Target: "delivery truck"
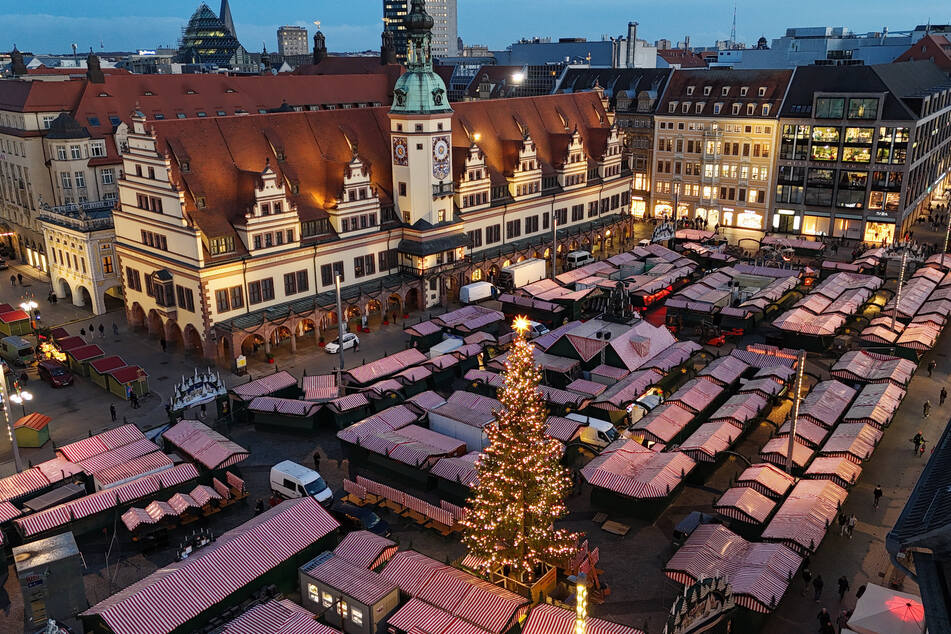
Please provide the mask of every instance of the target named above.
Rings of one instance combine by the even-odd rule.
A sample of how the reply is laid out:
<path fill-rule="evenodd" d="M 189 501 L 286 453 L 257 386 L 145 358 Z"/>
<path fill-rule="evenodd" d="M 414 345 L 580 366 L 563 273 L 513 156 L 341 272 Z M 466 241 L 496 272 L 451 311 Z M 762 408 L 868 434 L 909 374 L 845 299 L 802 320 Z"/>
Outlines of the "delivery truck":
<path fill-rule="evenodd" d="M 546 278 L 547 262 L 541 259 L 533 258 L 501 268 L 499 280 L 501 286 L 507 290 L 513 290 Z"/>

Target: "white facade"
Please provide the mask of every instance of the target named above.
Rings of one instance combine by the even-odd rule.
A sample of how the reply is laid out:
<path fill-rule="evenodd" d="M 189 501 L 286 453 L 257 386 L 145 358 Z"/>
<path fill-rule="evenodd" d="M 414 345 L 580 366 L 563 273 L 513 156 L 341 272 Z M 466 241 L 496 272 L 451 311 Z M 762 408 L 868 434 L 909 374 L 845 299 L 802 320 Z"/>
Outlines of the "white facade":
<path fill-rule="evenodd" d="M 454 56 L 458 55 L 458 21 L 457 0 L 427 0 L 425 6 L 427 13 L 434 19 L 434 25 L 432 29 L 432 54 L 437 57 Z"/>

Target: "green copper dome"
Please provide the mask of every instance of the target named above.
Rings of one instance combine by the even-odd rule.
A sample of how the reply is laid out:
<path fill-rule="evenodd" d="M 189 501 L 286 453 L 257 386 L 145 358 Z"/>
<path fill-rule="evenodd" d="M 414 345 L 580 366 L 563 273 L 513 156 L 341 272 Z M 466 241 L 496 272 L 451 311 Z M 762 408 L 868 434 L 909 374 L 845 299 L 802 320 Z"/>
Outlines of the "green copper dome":
<path fill-rule="evenodd" d="M 391 112 L 396 113 L 424 114 L 447 113 L 453 112 L 449 104 L 444 80 L 434 72 L 431 51 L 431 31 L 434 21 L 425 10 L 423 0 L 413 0 L 412 7 L 405 20 L 408 34 L 407 51 L 407 71 L 397 81 L 394 88 L 394 96 Z"/>

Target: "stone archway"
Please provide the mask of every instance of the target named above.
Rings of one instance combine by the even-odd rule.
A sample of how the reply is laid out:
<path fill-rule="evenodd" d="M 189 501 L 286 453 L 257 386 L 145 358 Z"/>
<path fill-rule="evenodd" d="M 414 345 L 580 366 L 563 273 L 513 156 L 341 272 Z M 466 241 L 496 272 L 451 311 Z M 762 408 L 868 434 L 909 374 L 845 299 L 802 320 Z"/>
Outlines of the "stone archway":
<path fill-rule="evenodd" d="M 222 336 L 219 332 L 219 339 L 217 347 L 218 362 L 229 368 L 233 367 L 236 355 L 232 354 L 232 344 L 229 336 Z"/>
<path fill-rule="evenodd" d="M 246 336 L 242 341 L 240 350 L 243 355 L 250 358 L 260 352 L 262 357 L 267 347 L 265 339 L 260 335 L 255 333 Z"/>
<path fill-rule="evenodd" d="M 395 323 L 403 313 L 402 306 L 402 300 L 399 294 L 394 293 L 388 297 L 387 302 L 386 312 L 390 319 Z"/>
<path fill-rule="evenodd" d="M 94 313 L 96 312 L 92 297 L 88 289 L 84 286 L 78 286 L 76 292 L 73 297 L 73 304 L 80 307 L 84 306 L 89 308 Z"/>
<path fill-rule="evenodd" d="M 150 336 L 164 336 L 164 328 L 161 316 L 154 309 L 149 311 L 148 315 L 147 324 L 148 331 Z"/>
<path fill-rule="evenodd" d="M 175 320 L 169 320 L 165 325 L 165 337 L 167 344 L 169 350 L 184 350 L 184 338 L 181 327 L 177 323 Z"/>
<path fill-rule="evenodd" d="M 65 278 L 60 278 L 56 290 L 58 291 L 57 296 L 60 299 L 67 299 L 72 301 L 72 290 L 69 284 Z"/>
<path fill-rule="evenodd" d="M 121 307 L 125 304 L 123 288 L 119 283 L 104 290 L 102 300 L 102 305 L 105 311 L 113 310 Z"/>
<path fill-rule="evenodd" d="M 201 336 L 192 324 L 187 324 L 183 332 L 184 353 L 188 354 L 192 354 L 200 357 L 204 356 L 204 348 Z"/>
<path fill-rule="evenodd" d="M 128 319 L 130 327 L 134 329 L 141 329 L 146 328 L 146 316 L 144 310 L 138 302 L 134 302 L 130 308 Z"/>
<path fill-rule="evenodd" d="M 420 306 L 419 297 L 419 288 L 413 287 L 406 292 L 404 306 L 404 315 L 412 311 L 418 310 Z"/>
<path fill-rule="evenodd" d="M 379 327 L 383 319 L 383 313 L 381 301 L 374 299 L 367 300 L 365 307 L 365 313 L 367 316 L 368 327 Z"/>

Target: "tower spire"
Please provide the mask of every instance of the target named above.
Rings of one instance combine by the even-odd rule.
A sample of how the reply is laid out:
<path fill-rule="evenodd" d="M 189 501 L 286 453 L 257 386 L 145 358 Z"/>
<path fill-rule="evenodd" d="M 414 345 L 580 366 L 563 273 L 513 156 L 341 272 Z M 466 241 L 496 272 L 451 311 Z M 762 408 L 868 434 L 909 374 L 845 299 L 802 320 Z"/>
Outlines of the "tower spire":
<path fill-rule="evenodd" d="M 219 17 L 232 36 L 236 37 L 236 32 L 228 0 L 222 0 L 219 13 Z"/>

